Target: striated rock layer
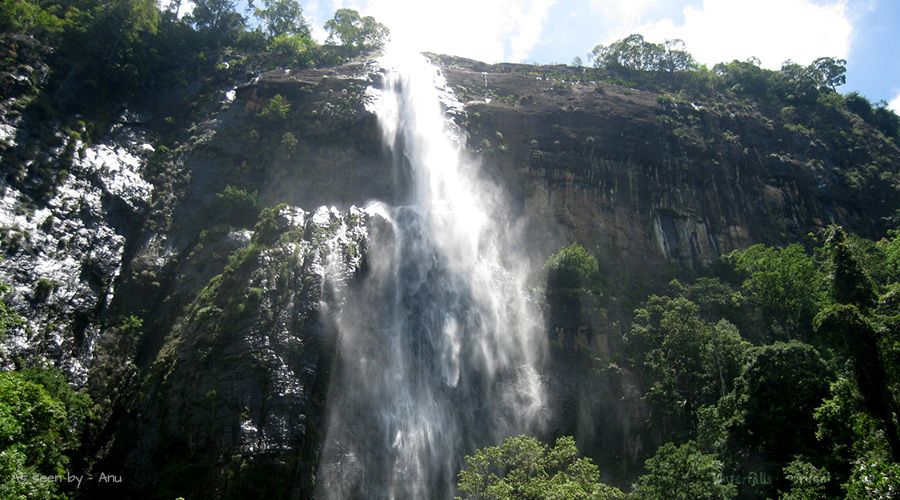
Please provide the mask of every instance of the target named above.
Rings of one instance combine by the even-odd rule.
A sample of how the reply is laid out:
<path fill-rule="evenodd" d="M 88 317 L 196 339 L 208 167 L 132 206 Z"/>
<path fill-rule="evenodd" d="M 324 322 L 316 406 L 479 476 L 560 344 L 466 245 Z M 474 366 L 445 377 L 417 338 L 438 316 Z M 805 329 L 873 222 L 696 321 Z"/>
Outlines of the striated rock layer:
<path fill-rule="evenodd" d="M 303 499 L 315 491 L 325 404 L 334 353 L 335 311 L 323 279 L 329 257 L 342 259 L 348 283 L 366 274 L 368 233 L 380 216 L 356 208 L 376 199 L 395 206 L 408 194 L 410 182 L 383 145 L 376 117 L 367 108 L 369 85 L 380 85 L 381 76 L 371 63 L 358 61 L 336 68 L 290 72 L 281 70 L 214 88 L 215 108 L 171 135 L 165 105 L 122 117 L 122 125 L 97 144 L 83 145 L 76 136 L 11 111 L 19 94 L 0 103 L 2 171 L 0 279 L 14 287 L 5 299 L 28 320 L 3 341 L 0 359 L 6 368 L 24 359 L 44 359 L 68 370 L 74 383 L 87 387 L 109 404 L 102 423 L 88 437 L 82 465 L 98 473 L 124 474 L 121 487 L 84 492 L 87 498 L 155 492 L 158 497 L 244 498 L 248 495 Z M 599 461 L 606 480 L 628 483 L 657 439 L 637 429 L 645 413 L 634 376 L 622 371 L 589 378 L 582 357 L 608 359 L 618 348 L 613 331 L 647 289 L 673 277 L 701 273 L 726 252 L 758 242 L 785 244 L 833 222 L 871 238 L 894 226 L 900 191 L 888 178 L 859 187 L 847 174 L 852 167 L 870 164 L 895 175 L 900 171 L 900 149 L 851 113 L 833 110 L 822 129 L 801 128 L 782 111 L 722 95 L 687 97 L 577 80 L 578 68 L 493 65 L 437 55 L 433 58 L 465 107 L 451 111 L 483 173 L 504 191 L 506 223 L 528 243 L 523 250 L 536 263 L 569 241 L 580 240 L 600 260 L 608 288 L 624 301 L 602 315 L 588 297 L 579 311 L 545 315 L 552 360 L 547 399 L 556 412 L 549 433 L 575 433 L 581 447 Z M 258 206 L 274 209 L 233 214 L 219 204 L 228 185 L 256 195 Z M 291 104 L 284 119 L 267 119 L 259 113 L 276 94 Z M 132 314 L 144 320 L 137 339 L 127 339 L 119 323 Z M 40 82 L 40 65 L 32 64 L 31 81 Z"/>

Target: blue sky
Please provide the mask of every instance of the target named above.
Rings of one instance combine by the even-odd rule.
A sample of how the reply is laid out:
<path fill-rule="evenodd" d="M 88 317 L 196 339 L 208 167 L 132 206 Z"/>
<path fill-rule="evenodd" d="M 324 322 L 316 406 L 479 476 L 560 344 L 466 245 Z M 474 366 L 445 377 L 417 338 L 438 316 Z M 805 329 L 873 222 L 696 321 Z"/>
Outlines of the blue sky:
<path fill-rule="evenodd" d="M 847 83 L 841 91 L 859 91 L 874 101 L 883 100 L 891 102 L 895 110 L 900 110 L 900 1 L 895 0 L 300 0 L 316 37 L 325 38 L 321 26 L 339 7 L 350 7 L 375 17 L 389 26 L 398 42 L 420 49 L 469 57 L 490 62 L 509 61 L 517 62 L 568 63 L 576 56 L 584 57 L 597 43 L 608 43 L 632 33 L 640 33 L 652 41 L 679 38 L 684 40 L 689 51 L 701 62 L 710 65 L 725 60 L 759 57 L 765 67 L 778 68 L 785 59 L 806 64 L 819 55 L 848 59 Z"/>

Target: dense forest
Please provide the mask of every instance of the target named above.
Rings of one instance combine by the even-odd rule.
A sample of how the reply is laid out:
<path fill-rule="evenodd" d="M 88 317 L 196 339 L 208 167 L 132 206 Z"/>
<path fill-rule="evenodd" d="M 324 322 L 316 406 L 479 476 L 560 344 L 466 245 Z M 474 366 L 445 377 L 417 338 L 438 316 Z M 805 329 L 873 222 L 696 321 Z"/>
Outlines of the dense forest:
<path fill-rule="evenodd" d="M 640 474 L 611 481 L 585 450 L 579 451 L 571 426 L 559 424 L 538 436 L 513 436 L 469 454 L 458 474 L 457 493 L 464 498 L 638 498 L 642 499 L 695 498 L 897 498 L 900 488 L 900 229 L 858 236 L 849 228 L 823 223 L 804 238 L 731 249 L 709 265 L 694 269 L 666 268 L 644 281 L 611 281 L 612 265 L 575 238 L 547 258 L 534 289 L 544 317 L 555 325 L 574 319 L 608 333 L 612 348 L 603 353 L 577 342 L 553 344 L 551 354 L 586 386 L 627 376 L 636 381 L 646 418 L 635 423 L 651 450 L 642 452 Z M 188 220 L 176 210 L 190 190 L 178 163 L 196 144 L 197 129 L 222 106 L 221 91 L 274 70 L 323 70 L 368 62 L 390 38 L 387 27 L 350 9 L 341 9 L 323 26 L 329 37 L 322 45 L 314 39 L 297 1 L 261 0 L 240 13 L 234 0 L 197 0 L 190 15 L 179 16 L 180 1 L 162 10 L 153 0 L 0 0 L 0 116 L 4 123 L 27 124 L 28 134 L 0 139 L 4 188 L 20 189 L 35 207 L 53 198 L 85 146 L 102 142 L 133 113 L 155 110 L 145 125 L 155 133 L 155 148 L 145 167 L 154 190 L 140 232 L 191 232 L 182 261 L 192 263 L 208 258 L 220 271 L 205 274 L 191 296 L 169 310 L 187 311 L 194 319 L 222 306 L 214 323 L 222 335 L 261 300 L 261 288 L 244 287 L 241 276 L 261 254 L 297 237 L 277 225 L 284 204 L 268 204 L 259 197 L 258 172 L 237 160 L 221 170 L 216 189 L 204 200 L 202 216 Z M 893 204 L 900 189 L 900 118 L 882 102 L 874 104 L 858 93 L 840 94 L 846 71 L 844 60 L 824 56 L 807 65 L 786 62 L 779 70 L 764 69 L 756 59 L 705 66 L 695 61 L 678 40 L 657 45 L 634 35 L 608 45 L 597 45 L 585 62 L 547 66 L 509 65 L 502 72 L 545 77 L 554 87 L 589 83 L 656 95 L 658 126 L 700 155 L 706 153 L 702 125 L 682 110 L 696 100 L 749 103 L 762 115 L 774 117 L 804 147 L 830 143 L 858 160 L 839 165 L 836 176 L 857 207 L 868 210 L 878 227 L 900 228 L 900 208 Z M 50 361 L 4 356 L 4 369 L 0 374 L 0 498 L 78 498 L 80 484 L 45 480 L 116 459 L 104 443 L 158 379 L 164 341 L 142 341 L 142 336 L 164 324 L 176 332 L 190 322 L 155 318 L 147 296 L 165 288 L 163 273 L 135 272 L 116 277 L 125 297 L 92 319 L 102 324 L 93 364 L 79 381 Z M 297 152 L 306 139 L 288 124 L 300 107 L 285 92 L 264 96 L 238 137 L 262 151 Z M 12 286 L 1 285 L 0 341 L 14 330 L 24 330 L 29 311 L 11 306 Z M 486 158 L 506 153 L 501 133 L 469 145 Z M 8 257 L 27 249 L 27 236 L 3 228 L 3 248 Z M 37 281 L 32 304 L 41 304 L 58 284 Z M 254 234 L 247 246 L 232 249 L 226 238 L 236 230 Z M 495 95 L 496 104 L 513 107 L 528 103 L 525 98 Z M 536 162 L 546 154 L 530 143 L 524 147 Z M 740 136 L 716 137 L 740 151 Z M 155 495 L 181 494 L 169 483 Z M 227 296 L 231 287 L 241 292 L 237 302 Z M 43 161 L 45 150 L 56 150 L 53 161 Z"/>

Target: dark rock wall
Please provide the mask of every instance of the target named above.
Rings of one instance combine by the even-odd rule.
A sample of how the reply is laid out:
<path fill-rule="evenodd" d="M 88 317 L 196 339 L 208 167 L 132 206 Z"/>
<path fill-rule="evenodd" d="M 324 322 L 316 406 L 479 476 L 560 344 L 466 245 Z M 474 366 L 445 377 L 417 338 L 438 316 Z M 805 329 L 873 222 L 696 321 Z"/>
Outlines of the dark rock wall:
<path fill-rule="evenodd" d="M 16 213 L 31 174 L 7 160 L 4 164 L 6 232 L 27 222 L 41 241 L 12 250 L 6 238 L 0 274 L 17 287 L 12 304 L 30 319 L 32 334 L 20 333 L 4 352 L 37 352 L 62 365 L 75 358 L 79 377 L 91 374 L 91 344 L 65 336 L 81 308 L 92 340 L 118 335 L 112 321 L 130 313 L 144 318 L 142 337 L 127 355 L 134 361 L 140 381 L 115 398 L 114 411 L 89 447 L 94 471 L 122 472 L 133 480 L 122 490 L 94 491 L 91 495 L 136 495 L 153 490 L 158 497 L 305 497 L 313 489 L 329 370 L 331 330 L 322 262 L 326 248 L 341 249 L 354 272 L 364 272 L 365 216 L 348 210 L 372 200 L 402 201 L 407 182 L 382 144 L 376 119 L 367 109 L 366 87 L 379 81 L 372 64 L 358 62 L 332 69 L 266 73 L 233 89 L 222 88 L 219 109 L 191 126 L 171 149 L 170 171 L 148 175 L 154 154 L 135 138 L 121 144 L 130 175 L 153 180 L 151 193 L 166 193 L 169 223 L 144 224 L 161 210 L 145 196 L 120 189 L 112 162 L 77 160 L 66 192 L 89 185 L 97 201 L 54 210 L 51 200 L 29 197 L 40 219 Z M 882 235 L 900 202 L 897 186 L 862 191 L 848 186 L 844 172 L 851 166 L 876 162 L 895 173 L 900 166 L 899 149 L 852 115 L 834 110 L 826 130 L 811 132 L 754 103 L 719 95 L 687 98 L 594 82 L 568 83 L 554 76 L 560 69 L 484 64 L 439 57 L 449 82 L 466 106 L 457 120 L 468 134 L 468 149 L 482 159 L 481 171 L 505 193 L 508 223 L 521 228 L 535 263 L 576 239 L 598 256 L 608 289 L 620 302 L 602 310 L 594 297 L 584 297 L 577 310 L 561 310 L 551 302 L 546 314 L 553 355 L 550 383 L 554 414 L 552 433 L 574 433 L 581 447 L 598 460 L 606 478 L 626 485 L 657 440 L 639 427 L 646 416 L 638 380 L 622 368 L 607 368 L 620 348 L 617 333 L 646 291 L 675 277 L 700 274 L 726 252 L 758 242 L 789 243 L 833 222 L 870 238 Z M 229 184 L 256 193 L 260 207 L 288 203 L 256 226 L 220 220 L 212 208 L 215 195 Z M 77 271 L 34 306 L 39 277 L 34 262 L 64 261 L 64 255 L 76 256 Z M 29 126 L 13 114 L 2 119 L 7 151 L 25 136 Z M 277 93 L 291 104 L 284 119 L 262 118 L 259 113 Z M 162 119 L 149 110 L 147 141 L 155 149 L 153 125 Z M 313 219 L 310 212 L 322 205 L 338 207 Z M 58 219 L 56 226 L 38 227 L 51 214 Z M 79 234 L 72 251 L 58 245 Z M 104 261 L 85 271 L 90 255 Z M 81 289 L 86 300 L 66 301 Z M 38 342 L 40 334 L 60 342 Z"/>

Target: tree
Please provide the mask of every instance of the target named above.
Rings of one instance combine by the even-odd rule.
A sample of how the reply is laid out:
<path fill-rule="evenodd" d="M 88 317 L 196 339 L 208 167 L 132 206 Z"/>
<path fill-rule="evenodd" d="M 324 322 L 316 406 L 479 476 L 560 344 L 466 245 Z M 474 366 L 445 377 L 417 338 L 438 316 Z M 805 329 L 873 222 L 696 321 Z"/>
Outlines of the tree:
<path fill-rule="evenodd" d="M 258 117 L 268 121 L 282 121 L 287 118 L 291 105 L 290 101 L 280 94 L 276 94 L 266 102 L 262 110 L 258 113 Z"/>
<path fill-rule="evenodd" d="M 590 291 L 599 295 L 600 270 L 598 260 L 591 254 L 579 242 L 573 242 L 549 257 L 545 263 L 544 268 L 547 274 L 548 295 L 570 297 L 581 291 Z"/>
<path fill-rule="evenodd" d="M 894 424 L 895 404 L 888 388 L 888 382 L 878 343 L 878 327 L 871 311 L 878 302 L 874 283 L 859 263 L 847 243 L 847 236 L 841 228 L 833 226 L 828 229 L 826 247 L 829 253 L 830 279 L 832 303 L 816 316 L 814 326 L 816 332 L 822 334 L 837 351 L 851 361 L 858 386 L 867 410 L 882 422 L 893 459 L 900 460 L 900 437 Z"/>
<path fill-rule="evenodd" d="M 679 446 L 669 442 L 660 447 L 653 456 L 645 462 L 646 473 L 640 477 L 633 487 L 633 497 L 645 500 L 719 500 L 733 498 L 736 494 L 736 487 L 724 479 L 724 465 L 715 455 L 703 453 L 693 440 Z"/>
<path fill-rule="evenodd" d="M 852 476 L 845 486 L 847 493 L 846 498 L 850 500 L 895 499 L 900 495 L 900 464 L 884 460 L 862 459 L 855 463 Z"/>
<path fill-rule="evenodd" d="M 820 57 L 813 61 L 809 66 L 820 88 L 827 88 L 834 92 L 836 88 L 846 83 L 846 60 L 827 57 Z"/>
<path fill-rule="evenodd" d="M 874 116 L 873 112 L 872 103 L 864 96 L 855 91 L 848 93 L 845 97 L 845 105 L 847 109 L 861 117 L 866 123 L 871 123 Z"/>
<path fill-rule="evenodd" d="M 560 437 L 552 448 L 529 436 L 517 436 L 505 439 L 501 445 L 484 448 L 465 458 L 466 465 L 459 473 L 458 489 L 463 498 L 490 500 L 584 499 L 609 500 L 624 498 L 622 491 L 599 482 L 599 469 L 589 458 L 578 458 L 578 451 L 573 437 Z"/>
<path fill-rule="evenodd" d="M 240 227 L 251 227 L 255 222 L 260 211 L 257 201 L 257 193 L 244 190 L 228 184 L 223 190 L 215 195 L 213 202 L 210 207 L 210 215 L 213 220 L 217 220 Z"/>
<path fill-rule="evenodd" d="M 818 468 L 801 457 L 797 457 L 783 469 L 784 476 L 791 486 L 788 492 L 784 493 L 779 497 L 783 500 L 823 500 L 827 498 L 826 491 L 826 486 L 830 479 L 830 474 L 823 468 Z"/>
<path fill-rule="evenodd" d="M 773 98 L 777 98 L 775 90 L 778 85 L 779 72 L 763 68 L 759 59 L 751 57 L 745 61 L 734 60 L 728 63 L 718 63 L 712 69 L 722 87 L 733 93 L 749 95 L 761 100 L 769 100 Z"/>
<path fill-rule="evenodd" d="M 897 138 L 900 133 L 900 118 L 894 111 L 890 109 L 885 101 L 881 101 L 876 104 L 873 114 L 872 124 L 887 137 L 892 138 Z"/>
<path fill-rule="evenodd" d="M 270 37 L 277 37 L 281 35 L 297 35 L 306 38 L 310 36 L 309 28 L 304 19 L 301 6 L 296 0 L 262 0 L 264 8 L 258 8 L 255 10 L 256 14 L 263 23 Z"/>
<path fill-rule="evenodd" d="M 389 29 L 370 16 L 361 17 L 356 10 L 343 8 L 336 11 L 334 17 L 326 22 L 324 26 L 329 35 L 327 40 L 328 44 L 339 44 L 345 47 L 350 55 L 356 55 L 377 50 L 383 47 L 389 35 Z"/>
<path fill-rule="evenodd" d="M 155 0 L 112 0 L 108 2 L 97 3 L 87 10 L 72 9 L 66 13 L 67 28 L 63 34 L 59 49 L 53 60 L 54 71 L 61 80 L 55 96 L 60 107 L 78 110 L 109 101 L 116 103 L 130 98 L 144 86 L 145 77 L 153 71 L 149 41 L 156 35 L 159 24 L 159 13 Z"/>
<path fill-rule="evenodd" d="M 197 0 L 191 15 L 191 20 L 198 29 L 207 33 L 215 44 L 219 45 L 233 42 L 244 28 L 246 20 L 235 9 L 237 4 L 237 0 Z"/>
<path fill-rule="evenodd" d="M 643 307 L 635 310 L 635 318 L 626 340 L 635 362 L 642 371 L 646 390 L 645 396 L 651 404 L 653 418 L 661 425 L 664 433 L 687 437 L 693 434 L 700 408 L 705 405 L 714 404 L 720 396 L 731 391 L 734 378 L 738 375 L 749 344 L 742 339 L 735 326 L 724 319 L 713 325 L 701 319 L 698 305 L 683 297 L 654 296 L 648 298 Z"/>
<path fill-rule="evenodd" d="M 287 34 L 282 34 L 274 37 L 269 41 L 267 51 L 273 64 L 281 66 L 293 66 L 298 65 L 304 67 L 311 66 L 314 43 L 308 36 Z"/>
<path fill-rule="evenodd" d="M 816 410 L 814 416 L 817 423 L 816 437 L 830 451 L 822 458 L 835 478 L 842 482 L 848 480 L 853 462 L 866 457 L 886 458 L 890 456 L 890 448 L 883 438 L 882 423 L 870 415 L 865 409 L 863 400 L 852 374 L 843 374 L 830 385 L 830 396 Z"/>
<path fill-rule="evenodd" d="M 771 477 L 777 477 L 782 469 L 795 455 L 818 456 L 824 452 L 816 437 L 816 424 L 813 414 L 828 394 L 829 382 L 829 369 L 813 346 L 796 341 L 782 342 L 752 348 L 741 375 L 736 379 L 734 390 L 719 402 L 719 412 L 723 417 L 727 435 L 724 449 L 735 472 L 745 476 L 752 472 L 764 472 Z M 760 491 L 753 491 L 755 495 L 771 494 L 774 487 L 784 486 L 776 481 L 771 484 L 758 484 Z"/>
<path fill-rule="evenodd" d="M 825 286 L 824 275 L 818 269 L 812 259 L 799 244 L 793 244 L 783 248 L 769 247 L 758 244 L 741 251 L 735 251 L 725 257 L 726 261 L 731 263 L 735 269 L 745 275 L 742 288 L 749 300 L 760 307 L 773 338 L 779 340 L 801 338 L 808 332 L 811 321 L 825 300 Z"/>
<path fill-rule="evenodd" d="M 640 34 L 633 34 L 623 39 L 606 46 L 598 45 L 592 50 L 591 55 L 595 67 L 613 70 L 626 70 L 660 72 L 674 72 L 687 71 L 696 68 L 696 64 L 692 56 L 684 50 L 684 43 L 680 40 L 668 40 L 663 44 L 648 43 Z"/>
<path fill-rule="evenodd" d="M 26 371 L 0 372 L 0 495 L 4 498 L 59 498 L 54 485 L 38 479 L 42 475 L 53 475 L 61 473 L 69 460 L 66 453 L 78 447 L 78 429 L 89 415 L 90 401 L 87 397 L 70 389 L 61 373 L 54 370 L 31 369 Z"/>
<path fill-rule="evenodd" d="M 40 35 L 59 32 L 65 27 L 65 21 L 46 8 L 51 6 L 42 6 L 42 3 L 29 0 L 0 0 L 0 32 L 31 32 Z"/>

